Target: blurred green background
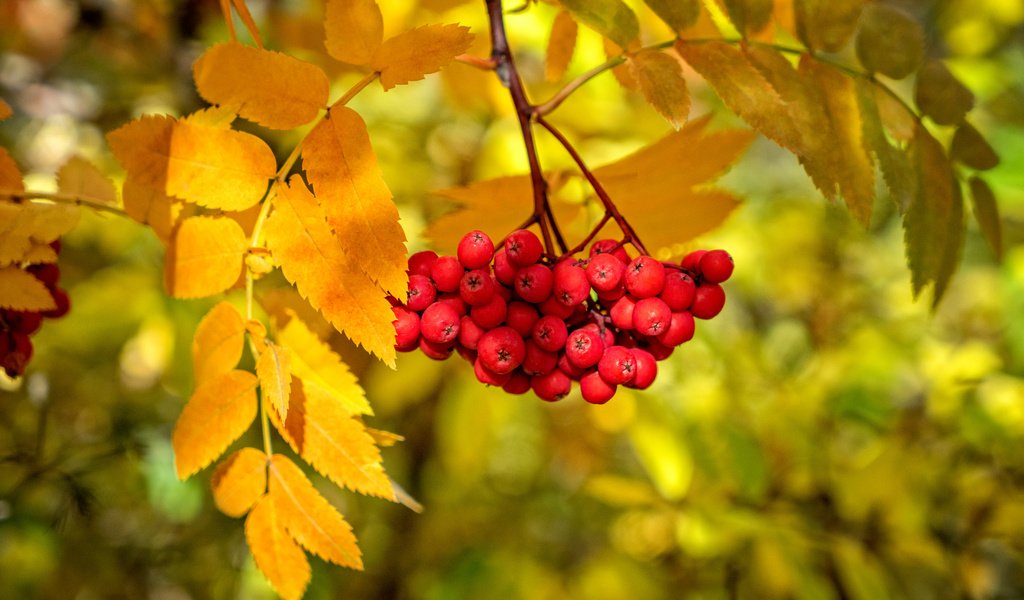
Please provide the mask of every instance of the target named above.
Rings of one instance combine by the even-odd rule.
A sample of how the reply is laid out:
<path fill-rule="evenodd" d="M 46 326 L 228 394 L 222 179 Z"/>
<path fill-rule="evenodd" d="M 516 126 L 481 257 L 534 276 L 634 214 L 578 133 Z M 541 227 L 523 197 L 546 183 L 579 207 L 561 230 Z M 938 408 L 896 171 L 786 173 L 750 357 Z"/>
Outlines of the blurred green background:
<path fill-rule="evenodd" d="M 912 297 L 899 223 L 887 198 L 880 198 L 869 232 L 819 197 L 793 157 L 762 138 L 720 183 L 746 200 L 721 229 L 686 246 L 725 247 L 737 260 L 725 310 L 663 364 L 656 384 L 646 392 L 623 391 L 602 408 L 587 405 L 576 395 L 554 405 L 482 387 L 463 362 L 435 363 L 416 353 L 400 357 L 397 373 L 370 361 L 334 333 L 330 340 L 359 373 L 377 413 L 371 425 L 405 435 L 406 441 L 383 451 L 390 475 L 426 506 L 424 514 L 322 485 L 323 492 L 352 522 L 366 556 L 364 574 L 316 561 L 308 598 L 825 599 L 1024 599 L 1024 5 L 1018 0 L 900 1 L 923 21 L 931 56 L 943 57 L 978 96 L 972 120 L 1002 155 L 1002 165 L 987 174 L 1005 217 L 1006 254 L 999 264 L 971 221 L 960 270 L 937 312 Z M 87 213 L 65 242 L 60 264 L 73 306 L 67 318 L 45 324 L 27 377 L 0 390 L 0 598 L 272 598 L 247 552 L 241 523 L 217 512 L 208 493 L 210 469 L 182 484 L 174 476 L 169 433 L 191 389 L 190 344 L 195 325 L 213 301 L 172 301 L 161 289 L 162 247 L 151 232 L 127 220 Z M 0 0 L 0 93 L 16 114 L 0 126 L 0 144 L 12 150 L 33 189 L 53 189 L 53 170 L 78 153 L 115 175 L 118 171 L 102 134 L 143 112 L 185 113 L 201 106 L 190 81 L 190 63 L 210 44 L 227 36 L 215 1 L 125 0 Z M 527 168 L 507 94 L 490 74 L 455 64 L 438 76 L 384 93 L 371 87 L 351 104 L 365 117 L 386 177 L 400 206 L 411 250 L 428 247 L 421 231 L 445 207 L 429 191 Z M 639 98 L 602 74 L 551 116 L 595 166 L 663 136 L 669 126 Z M 269 45 L 329 68 L 337 96 L 361 75 L 327 61 L 320 45 L 319 2 L 249 1 Z M 478 33 L 475 54 L 488 53 L 483 2 L 451 0 L 382 2 L 388 33 L 426 22 L 462 22 Z M 544 47 L 556 8 L 542 3 L 506 19 L 531 97 L 542 100 L 559 87 L 543 80 Z M 713 128 L 741 125 L 697 79 L 691 79 L 695 115 L 714 112 Z M 598 36 L 582 29 L 570 76 L 604 61 Z M 541 135 L 541 158 L 549 168 L 571 167 L 565 154 Z M 299 137 L 260 131 L 282 159 Z M 664 31 L 643 11 L 648 43 L 665 38 Z M 258 445 L 255 429 L 238 444 Z"/>

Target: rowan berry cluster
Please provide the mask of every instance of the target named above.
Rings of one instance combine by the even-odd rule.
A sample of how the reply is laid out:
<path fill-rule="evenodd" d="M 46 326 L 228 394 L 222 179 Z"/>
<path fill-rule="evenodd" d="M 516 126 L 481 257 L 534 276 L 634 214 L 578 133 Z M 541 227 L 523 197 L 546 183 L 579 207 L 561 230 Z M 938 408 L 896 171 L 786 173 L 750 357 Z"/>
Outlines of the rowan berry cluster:
<path fill-rule="evenodd" d="M 512 232 L 497 251 L 487 234 L 471 230 L 459 243 L 456 256 L 439 256 L 431 251 L 418 252 L 408 259 L 409 287 L 407 302 L 392 301 L 396 328 L 396 348 L 400 351 L 420 350 L 432 359 L 443 360 L 455 352 L 474 365 L 475 375 L 482 383 L 501 387 L 508 393 L 523 394 L 531 390 L 543 400 L 558 401 L 570 392 L 573 381 L 579 381 L 583 399 L 599 405 L 611 399 L 619 385 L 645 390 L 657 375 L 657 362 L 668 357 L 675 347 L 693 338 L 696 319 L 711 319 L 724 307 L 725 293 L 719 284 L 731 276 L 734 262 L 725 250 L 698 250 L 687 255 L 680 264 L 664 263 L 644 254 L 632 259 L 623 246 L 612 239 L 593 243 L 586 258 L 564 257 L 554 263 L 545 255 L 539 237 L 526 229 Z"/>
<path fill-rule="evenodd" d="M 8 309 L 0 309 L 0 364 L 7 376 L 13 378 L 22 375 L 33 354 L 33 347 L 30 336 L 40 329 L 43 318 L 58 318 L 64 316 L 70 308 L 69 298 L 65 290 L 58 287 L 60 271 L 56 264 L 34 264 L 22 267 L 44 284 L 51 295 L 56 305 L 55 309 L 39 312 Z M 59 240 L 50 244 L 58 253 L 60 249 Z"/>

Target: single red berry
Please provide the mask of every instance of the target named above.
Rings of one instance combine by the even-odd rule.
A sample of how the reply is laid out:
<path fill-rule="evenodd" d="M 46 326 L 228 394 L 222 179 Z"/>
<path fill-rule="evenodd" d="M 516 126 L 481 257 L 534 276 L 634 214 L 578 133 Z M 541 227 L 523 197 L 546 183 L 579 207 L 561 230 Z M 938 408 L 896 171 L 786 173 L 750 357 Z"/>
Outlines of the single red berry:
<path fill-rule="evenodd" d="M 439 291 L 444 292 L 454 292 L 458 291 L 461 280 L 465 271 L 461 263 L 454 256 L 439 256 L 435 261 L 432 267 L 430 276 Z"/>
<path fill-rule="evenodd" d="M 559 370 L 566 374 L 571 380 L 579 380 L 585 372 L 585 369 L 576 366 L 570 363 L 565 353 L 561 351 L 557 366 Z"/>
<path fill-rule="evenodd" d="M 726 250 L 716 249 L 707 252 L 701 258 L 698 265 L 704 282 L 713 283 L 720 283 L 729 279 L 734 269 L 734 261 Z"/>
<path fill-rule="evenodd" d="M 591 289 L 584 269 L 567 261 L 563 261 L 556 266 L 553 271 L 554 277 L 554 283 L 552 293 L 557 300 L 564 305 L 573 307 L 581 303 L 590 293 Z"/>
<path fill-rule="evenodd" d="M 474 368 L 474 373 L 478 380 L 485 385 L 498 386 L 503 386 L 508 382 L 511 377 L 511 373 L 496 373 L 487 368 L 483 363 L 479 355 L 478 355 L 473 364 Z"/>
<path fill-rule="evenodd" d="M 590 258 L 598 254 L 608 253 L 616 257 L 624 264 L 628 264 L 630 261 L 628 254 L 623 246 L 615 240 L 607 239 L 603 239 L 593 243 L 590 249 Z"/>
<path fill-rule="evenodd" d="M 671 310 L 665 302 L 659 298 L 651 297 L 638 300 L 633 312 L 633 327 L 638 333 L 648 336 L 656 336 L 667 330 L 672 316 Z"/>
<path fill-rule="evenodd" d="M 631 348 L 635 361 L 635 375 L 632 381 L 626 385 L 629 387 L 637 389 L 647 389 L 653 382 L 657 375 L 657 362 L 652 354 L 646 350 L 639 348 Z"/>
<path fill-rule="evenodd" d="M 55 308 L 41 313 L 43 317 L 50 318 L 58 318 L 62 317 L 68 313 L 70 309 L 70 299 L 65 289 L 57 288 L 51 289 L 51 294 L 56 304 Z"/>
<path fill-rule="evenodd" d="M 26 270 L 31 273 L 49 289 L 53 289 L 58 283 L 60 276 L 60 270 L 57 264 L 37 264 L 29 266 Z"/>
<path fill-rule="evenodd" d="M 608 383 L 612 385 L 625 384 L 634 379 L 636 368 L 636 360 L 631 350 L 621 346 L 612 346 L 607 349 L 598 363 L 598 371 L 601 377 Z"/>
<path fill-rule="evenodd" d="M 539 314 L 537 310 L 533 305 L 526 302 L 518 301 L 513 301 L 509 303 L 505 323 L 514 329 L 524 338 L 530 337 L 535 323 L 539 320 Z"/>
<path fill-rule="evenodd" d="M 414 274 L 409 277 L 408 295 L 406 305 L 409 309 L 418 312 L 422 312 L 435 301 L 437 291 L 430 279 L 422 275 L 418 275 Z"/>
<path fill-rule="evenodd" d="M 531 387 L 536 395 L 543 400 L 550 402 L 558 401 L 568 395 L 571 390 L 572 383 L 568 375 L 557 369 L 545 375 L 539 376 L 535 376 L 531 378 Z"/>
<path fill-rule="evenodd" d="M 532 231 L 526 230 L 517 230 L 508 235 L 505 241 L 504 248 L 511 263 L 516 266 L 523 267 L 537 263 L 540 259 L 543 253 L 543 248 L 540 240 Z"/>
<path fill-rule="evenodd" d="M 532 340 L 525 341 L 525 356 L 521 368 L 527 374 L 532 376 L 546 374 L 556 369 L 559 357 L 557 353 L 548 351 L 541 348 Z"/>
<path fill-rule="evenodd" d="M 587 278 L 591 286 L 599 292 L 610 292 L 618 287 L 622 281 L 626 266 L 614 254 L 604 253 L 599 253 L 590 258 L 586 271 Z"/>
<path fill-rule="evenodd" d="M 439 295 L 435 301 L 435 303 L 442 303 L 447 304 L 457 311 L 460 317 L 468 314 L 469 308 L 467 304 L 461 298 L 460 294 L 453 292 L 447 292 Z"/>
<path fill-rule="evenodd" d="M 41 314 L 37 312 L 21 311 L 3 311 L 3 319 L 7 324 L 11 331 L 28 335 L 34 334 L 40 328 L 43 318 Z"/>
<path fill-rule="evenodd" d="M 519 269 L 516 275 L 514 283 L 516 293 L 525 301 L 535 304 L 540 304 L 550 296 L 553 288 L 554 276 L 550 268 L 542 264 L 535 264 Z"/>
<path fill-rule="evenodd" d="M 597 291 L 598 300 L 605 306 L 611 306 L 614 302 L 623 297 L 626 293 L 625 286 L 621 283 L 610 291 Z"/>
<path fill-rule="evenodd" d="M 508 394 L 520 395 L 524 394 L 531 389 L 531 377 L 527 375 L 521 370 L 517 369 L 510 374 L 510 378 L 501 388 Z"/>
<path fill-rule="evenodd" d="M 690 275 L 684 272 L 670 268 L 666 273 L 665 285 L 659 297 L 668 304 L 671 310 L 675 312 L 686 311 L 692 303 L 696 289 L 696 284 Z"/>
<path fill-rule="evenodd" d="M 627 266 L 624 278 L 626 290 L 637 298 L 647 298 L 656 296 L 661 293 L 665 283 L 665 268 L 660 262 L 649 256 L 640 256 L 634 260 Z"/>
<path fill-rule="evenodd" d="M 478 326 L 485 330 L 490 330 L 500 325 L 505 321 L 507 313 L 507 305 L 504 299 L 495 294 L 488 303 L 480 306 L 475 306 L 470 309 L 469 315 Z"/>
<path fill-rule="evenodd" d="M 718 284 L 710 283 L 705 283 L 697 287 L 695 297 L 690 310 L 694 317 L 702 319 L 711 319 L 720 313 L 724 306 L 726 298 L 724 290 Z"/>
<path fill-rule="evenodd" d="M 495 287 L 495 294 L 499 296 L 507 303 L 511 301 L 513 297 L 513 292 L 511 288 L 496 283 Z"/>
<path fill-rule="evenodd" d="M 431 276 L 431 270 L 438 257 L 437 253 L 431 250 L 424 250 L 411 255 L 408 260 L 408 274 L 417 274 L 429 277 Z"/>
<path fill-rule="evenodd" d="M 707 250 L 702 249 L 698 249 L 687 254 L 681 261 L 681 266 L 692 274 L 696 276 L 699 272 L 699 262 Z"/>
<path fill-rule="evenodd" d="M 568 361 L 574 366 L 584 369 L 591 367 L 597 364 L 604 352 L 604 343 L 600 334 L 593 329 L 581 328 L 570 333 L 566 341 L 565 352 Z"/>
<path fill-rule="evenodd" d="M 421 336 L 419 343 L 419 348 L 424 355 L 434 360 L 446 360 L 452 353 L 455 347 L 455 342 L 439 343 L 434 343 Z"/>
<path fill-rule="evenodd" d="M 563 349 L 568 335 L 567 326 L 563 320 L 553 315 L 547 315 L 539 318 L 533 326 L 531 338 L 536 342 L 538 346 L 547 351 L 556 352 Z"/>
<path fill-rule="evenodd" d="M 462 299 L 470 306 L 477 306 L 487 304 L 494 297 L 496 285 L 492 279 L 488 271 L 483 269 L 475 269 L 465 273 L 460 283 L 459 293 Z"/>
<path fill-rule="evenodd" d="M 457 250 L 458 261 L 467 269 L 479 269 L 490 263 L 494 250 L 493 242 L 487 234 L 479 230 L 473 230 L 466 234 L 459 243 Z"/>
<path fill-rule="evenodd" d="M 671 347 L 678 346 L 692 339 L 695 331 L 695 323 L 692 313 L 688 312 L 674 312 L 671 317 L 668 328 L 658 335 L 657 339 L 660 343 Z"/>
<path fill-rule="evenodd" d="M 648 351 L 654 357 L 656 361 L 662 361 L 669 357 L 674 352 L 675 347 L 671 346 L 667 346 L 661 343 L 655 338 L 648 338 L 644 349 Z"/>
<path fill-rule="evenodd" d="M 460 345 L 469 350 L 476 350 L 480 338 L 487 331 L 480 326 L 469 316 L 463 316 L 460 320 L 460 325 L 458 337 L 458 341 Z"/>
<path fill-rule="evenodd" d="M 603 404 L 609 401 L 614 395 L 616 391 L 616 385 L 609 383 L 602 378 L 597 370 L 593 370 L 588 372 L 581 378 L 580 382 L 581 392 L 584 400 L 592 404 Z"/>
<path fill-rule="evenodd" d="M 391 308 L 396 318 L 394 322 L 396 333 L 396 349 L 402 352 L 407 352 L 415 349 L 418 345 L 420 334 L 420 316 L 415 312 L 405 307 L 400 306 Z"/>
<path fill-rule="evenodd" d="M 495 254 L 493 262 L 493 269 L 495 278 L 504 286 L 514 286 L 515 278 L 518 268 L 511 263 L 503 247 Z"/>
<path fill-rule="evenodd" d="M 598 333 L 605 348 L 614 345 L 615 339 L 615 335 L 611 328 L 594 322 L 590 322 L 581 328 L 590 330 Z"/>
<path fill-rule="evenodd" d="M 622 346 L 631 349 L 637 347 L 638 341 L 636 337 L 632 331 L 619 331 L 615 339 L 615 345 Z"/>
<path fill-rule="evenodd" d="M 455 342 L 454 347 L 456 352 L 462 359 L 471 364 L 475 363 L 477 356 L 477 351 L 467 348 L 457 341 Z"/>
<path fill-rule="evenodd" d="M 631 330 L 634 328 L 633 323 L 633 316 L 635 312 L 636 299 L 631 296 L 626 295 L 615 302 L 609 312 L 614 326 L 622 330 Z"/>
<path fill-rule="evenodd" d="M 477 350 L 483 365 L 493 372 L 500 374 L 509 373 L 522 364 L 525 357 L 525 344 L 523 339 L 512 327 L 500 326 L 487 332 L 478 340 Z"/>
<path fill-rule="evenodd" d="M 541 314 L 547 316 L 553 316 L 563 320 L 570 318 L 576 307 L 563 305 L 556 297 L 550 296 L 539 305 Z"/>
<path fill-rule="evenodd" d="M 441 344 L 454 341 L 458 337 L 461 318 L 453 308 L 446 304 L 440 303 L 433 303 L 423 312 L 420 327 L 422 336 L 430 342 Z"/>

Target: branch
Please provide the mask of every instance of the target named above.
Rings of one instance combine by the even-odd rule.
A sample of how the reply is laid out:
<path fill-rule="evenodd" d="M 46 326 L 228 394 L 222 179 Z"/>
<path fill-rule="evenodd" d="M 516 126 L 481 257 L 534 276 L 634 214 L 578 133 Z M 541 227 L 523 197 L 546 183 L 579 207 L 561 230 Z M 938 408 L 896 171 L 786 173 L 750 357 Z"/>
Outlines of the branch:
<path fill-rule="evenodd" d="M 123 217 L 127 216 L 122 207 L 114 206 L 96 198 L 58 192 L 22 191 L 18 192 L 8 191 L 0 191 L 0 200 L 5 200 L 15 204 L 32 203 L 37 200 L 44 200 L 59 204 L 64 204 L 88 207 L 98 211 L 105 212 Z"/>

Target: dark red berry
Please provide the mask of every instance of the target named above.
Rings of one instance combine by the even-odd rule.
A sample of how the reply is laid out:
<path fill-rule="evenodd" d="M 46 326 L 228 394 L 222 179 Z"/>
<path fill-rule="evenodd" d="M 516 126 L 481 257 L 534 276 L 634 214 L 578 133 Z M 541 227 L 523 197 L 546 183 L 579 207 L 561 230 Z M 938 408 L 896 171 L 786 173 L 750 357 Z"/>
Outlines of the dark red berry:
<path fill-rule="evenodd" d="M 696 285 L 691 276 L 684 272 L 674 269 L 666 270 L 665 286 L 659 297 L 668 304 L 671 310 L 675 312 L 686 311 L 692 303 L 696 289 Z"/>
<path fill-rule="evenodd" d="M 525 356 L 521 368 L 527 374 L 532 376 L 539 375 L 543 375 L 556 369 L 559 357 L 557 353 L 545 350 L 540 347 L 532 340 L 525 341 Z"/>
<path fill-rule="evenodd" d="M 513 301 L 509 303 L 505 323 L 519 333 L 521 337 L 526 338 L 531 336 L 534 324 L 539 320 L 539 314 L 536 308 L 531 304 L 519 301 Z"/>
<path fill-rule="evenodd" d="M 522 337 L 510 327 L 502 326 L 486 332 L 480 339 L 477 346 L 477 350 L 483 365 L 493 372 L 500 374 L 509 373 L 522 364 L 525 357 L 525 344 Z"/>
<path fill-rule="evenodd" d="M 459 344 L 465 348 L 471 350 L 476 350 L 479 339 L 487 331 L 481 327 L 469 316 L 463 316 L 460 320 L 460 325 L 458 337 Z"/>
<path fill-rule="evenodd" d="M 563 349 L 568 335 L 567 326 L 563 320 L 553 315 L 546 315 L 538 319 L 534 325 L 532 331 L 532 338 L 542 349 L 553 352 L 557 352 Z"/>
<path fill-rule="evenodd" d="M 483 269 L 475 269 L 465 273 L 460 283 L 459 293 L 462 300 L 471 306 L 476 306 L 487 304 L 494 297 L 496 285 L 492 279 L 488 271 Z"/>
<path fill-rule="evenodd" d="M 53 289 L 58 283 L 60 276 L 60 270 L 57 264 L 37 264 L 29 266 L 26 270 L 31 273 L 49 289 Z"/>
<path fill-rule="evenodd" d="M 610 311 L 610 315 L 613 325 L 621 330 L 628 331 L 633 329 L 633 316 L 635 311 L 636 299 L 627 294 L 615 302 Z"/>
<path fill-rule="evenodd" d="M 434 343 L 421 336 L 419 343 L 419 348 L 422 353 L 433 360 L 446 360 L 452 353 L 455 347 L 455 342 L 441 343 Z"/>
<path fill-rule="evenodd" d="M 597 364 L 604 352 L 604 343 L 600 334 L 593 329 L 581 328 L 570 333 L 566 341 L 565 354 L 570 364 L 579 368 L 586 369 Z"/>
<path fill-rule="evenodd" d="M 493 266 L 494 276 L 502 285 L 510 287 L 514 285 L 517 268 L 510 261 L 503 247 L 494 255 Z"/>
<path fill-rule="evenodd" d="M 4 311 L 2 318 L 7 324 L 11 331 L 28 335 L 35 333 L 40 328 L 43 317 L 39 312 L 17 311 Z"/>
<path fill-rule="evenodd" d="M 461 280 L 465 271 L 461 263 L 454 256 L 439 256 L 434 263 L 432 267 L 430 276 L 439 291 L 444 292 L 454 292 L 458 291 Z"/>
<path fill-rule="evenodd" d="M 663 289 L 665 281 L 665 268 L 660 262 L 649 256 L 640 256 L 632 261 L 627 267 L 624 276 L 624 281 L 627 292 L 640 299 L 657 296 Z"/>
<path fill-rule="evenodd" d="M 591 289 L 585 270 L 564 260 L 553 269 L 554 281 L 552 294 L 560 303 L 566 306 L 576 306 L 589 296 Z"/>
<path fill-rule="evenodd" d="M 576 366 L 570 363 L 565 353 L 563 352 L 559 354 L 558 369 L 564 373 L 570 378 L 574 380 L 579 380 L 585 372 L 585 369 Z"/>
<path fill-rule="evenodd" d="M 599 292 L 610 292 L 621 285 L 626 266 L 616 257 L 612 254 L 604 253 L 598 253 L 590 259 L 586 269 L 587 278 L 591 286 Z"/>
<path fill-rule="evenodd" d="M 422 337 L 433 343 L 442 344 L 454 341 L 458 336 L 461 318 L 453 308 L 444 303 L 434 303 L 423 312 L 420 325 Z"/>
<path fill-rule="evenodd" d="M 498 386 L 504 386 L 511 377 L 511 373 L 496 373 L 487 368 L 483 363 L 479 355 L 474 362 L 474 373 L 478 380 L 485 385 Z"/>
<path fill-rule="evenodd" d="M 593 370 L 588 372 L 581 378 L 580 382 L 581 392 L 584 400 L 592 404 L 603 404 L 609 401 L 614 395 L 616 391 L 616 386 L 607 382 L 602 378 L 597 370 Z"/>
<path fill-rule="evenodd" d="M 435 301 L 437 291 L 432 281 L 423 275 L 410 275 L 408 287 L 408 294 L 406 304 L 408 308 L 417 312 L 422 312 Z"/>
<path fill-rule="evenodd" d="M 645 349 L 658 361 L 664 360 L 670 356 L 676 347 L 663 345 L 656 338 L 646 339 Z"/>
<path fill-rule="evenodd" d="M 458 261 L 467 269 L 479 269 L 490 263 L 494 250 L 493 242 L 486 233 L 479 230 L 475 230 L 466 234 L 459 243 L 457 250 Z"/>
<path fill-rule="evenodd" d="M 605 352 L 598 364 L 598 371 L 603 379 L 608 383 L 613 385 L 624 384 L 634 379 L 636 370 L 636 361 L 632 351 L 621 346 L 610 346 Z"/>
<path fill-rule="evenodd" d="M 531 389 L 531 377 L 527 375 L 521 370 L 518 369 L 510 374 L 509 380 L 502 386 L 503 391 L 510 394 L 517 395 L 523 395 Z"/>
<path fill-rule="evenodd" d="M 0 365 L 8 376 L 12 378 L 22 375 L 33 354 L 33 346 L 27 334 L 11 332 L 0 332 Z"/>
<path fill-rule="evenodd" d="M 531 387 L 536 395 L 543 400 L 553 402 L 561 399 L 568 395 L 571 390 L 572 383 L 569 377 L 560 370 L 557 369 L 547 374 L 540 376 L 535 376 L 531 378 Z"/>
<path fill-rule="evenodd" d="M 507 313 L 507 305 L 504 299 L 495 294 L 487 304 L 471 307 L 469 314 L 473 321 L 480 327 L 485 330 L 490 330 L 500 325 L 505 321 Z"/>
<path fill-rule="evenodd" d="M 692 339 L 695 331 L 695 325 L 693 315 L 689 312 L 674 312 L 671 317 L 669 325 L 667 329 L 657 336 L 658 341 L 664 345 L 672 347 L 680 345 Z"/>
<path fill-rule="evenodd" d="M 554 276 L 552 272 L 547 266 L 540 264 L 534 264 L 518 270 L 514 282 L 515 290 L 519 297 L 528 302 L 535 304 L 539 304 L 546 300 L 551 294 L 554 282 Z"/>
<path fill-rule="evenodd" d="M 638 300 L 633 312 L 633 327 L 638 333 L 648 336 L 656 336 L 667 330 L 672 316 L 671 310 L 665 302 L 659 298 L 652 297 Z"/>
<path fill-rule="evenodd" d="M 539 308 L 542 315 L 553 316 L 563 320 L 567 319 L 573 314 L 575 307 L 562 304 L 556 297 L 551 296 L 540 304 Z"/>
<path fill-rule="evenodd" d="M 699 249 L 691 252 L 684 257 L 681 261 L 681 266 L 691 272 L 690 273 L 695 275 L 699 273 L 699 262 L 707 250 Z"/>
<path fill-rule="evenodd" d="M 713 283 L 720 283 L 728 280 L 732 273 L 734 268 L 734 262 L 731 256 L 725 250 L 717 249 L 709 251 L 702 256 L 698 265 L 702 277 L 704 282 Z"/>
<path fill-rule="evenodd" d="M 633 348 L 631 351 L 635 360 L 635 374 L 634 379 L 626 386 L 637 389 L 646 389 L 652 384 L 656 377 L 657 373 L 657 362 L 652 354 L 646 350 L 639 348 Z"/>
<path fill-rule="evenodd" d="M 526 230 L 517 230 L 508 235 L 505 241 L 504 248 L 510 262 L 514 265 L 520 267 L 524 267 L 537 263 L 540 259 L 543 253 L 543 248 L 540 240 L 532 231 Z"/>
<path fill-rule="evenodd" d="M 725 294 L 723 289 L 718 284 L 706 283 L 697 287 L 694 300 L 691 306 L 690 311 L 694 317 L 702 319 L 711 319 L 720 313 L 725 303 Z"/>
<path fill-rule="evenodd" d="M 52 288 L 51 293 L 56 305 L 55 308 L 41 313 L 43 317 L 56 319 L 62 317 L 68 313 L 70 309 L 70 299 L 65 289 L 58 288 Z"/>
<path fill-rule="evenodd" d="M 418 345 L 420 334 L 420 315 L 404 306 L 391 307 L 396 318 L 394 322 L 396 333 L 396 349 L 402 352 L 407 352 L 415 349 Z"/>
<path fill-rule="evenodd" d="M 408 270 L 409 274 L 417 274 L 430 277 L 433 264 L 437 261 L 438 255 L 433 250 L 424 250 L 411 255 L 408 260 Z"/>

